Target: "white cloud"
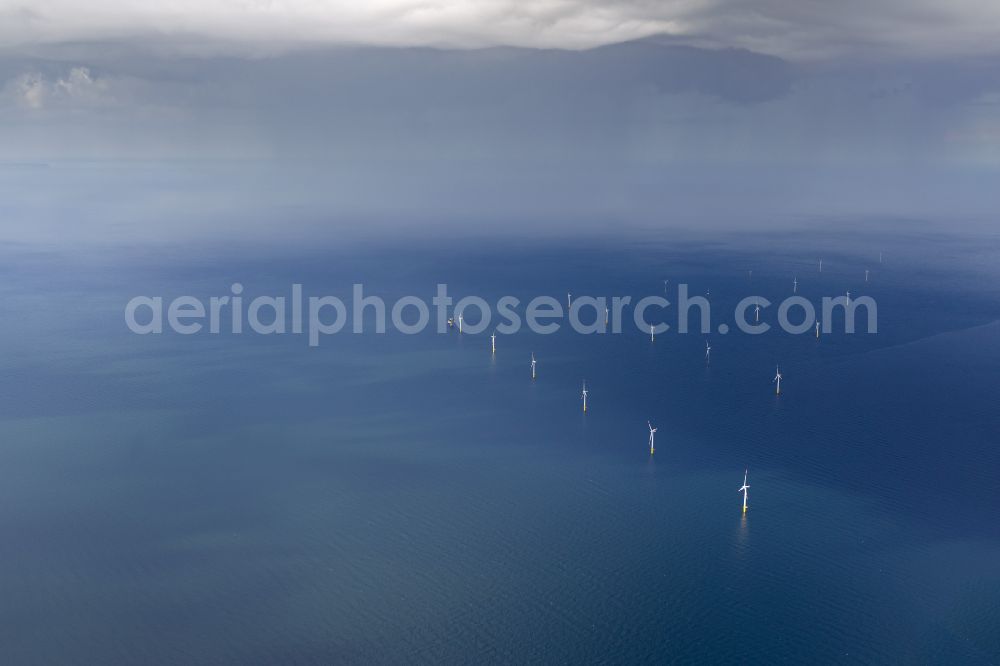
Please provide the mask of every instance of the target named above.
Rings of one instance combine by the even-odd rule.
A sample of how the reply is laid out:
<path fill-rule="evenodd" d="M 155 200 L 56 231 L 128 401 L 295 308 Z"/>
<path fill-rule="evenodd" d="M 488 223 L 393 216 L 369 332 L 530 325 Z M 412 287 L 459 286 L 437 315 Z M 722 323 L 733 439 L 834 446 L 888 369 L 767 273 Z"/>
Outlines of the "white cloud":
<path fill-rule="evenodd" d="M 107 80 L 94 77 L 87 67 L 73 67 L 66 75 L 50 79 L 37 72 L 27 72 L 15 77 L 0 90 L 0 99 L 10 101 L 19 106 L 34 110 L 55 106 L 93 106 L 109 101 L 110 84 Z"/>
<path fill-rule="evenodd" d="M 822 3 L 805 0 L 744 0 L 738 3 L 719 0 L 621 0 L 601 3 L 595 0 L 167 0 L 101 0 L 85 3 L 74 0 L 0 0 L 0 46 L 15 47 L 62 42 L 137 38 L 160 40 L 171 48 L 248 53 L 318 44 L 428 45 L 462 47 L 501 45 L 562 48 L 584 48 L 660 34 L 702 45 L 742 47 L 788 57 L 811 57 L 869 50 L 907 55 L 948 55 L 996 52 L 1000 43 L 1000 2 L 989 0 L 855 0 Z"/>

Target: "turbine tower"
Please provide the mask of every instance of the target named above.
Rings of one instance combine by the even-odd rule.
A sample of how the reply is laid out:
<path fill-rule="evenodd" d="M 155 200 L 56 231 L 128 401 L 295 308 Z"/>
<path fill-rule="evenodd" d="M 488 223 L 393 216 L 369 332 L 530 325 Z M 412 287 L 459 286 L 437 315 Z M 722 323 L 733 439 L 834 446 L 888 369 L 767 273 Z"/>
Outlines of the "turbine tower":
<path fill-rule="evenodd" d="M 869 271 L 867 268 L 865 271 L 865 282 L 867 283 L 869 280 Z"/>
<path fill-rule="evenodd" d="M 760 306 L 758 302 L 755 302 L 755 319 L 756 319 L 755 323 L 759 323 L 759 318 Z"/>
<path fill-rule="evenodd" d="M 462 332 L 463 316 L 460 312 L 458 319 L 459 325 L 459 331 L 460 335 Z"/>
<path fill-rule="evenodd" d="M 794 277 L 793 280 L 793 294 L 796 293 L 797 293 L 797 277 Z"/>
<path fill-rule="evenodd" d="M 776 395 L 780 395 L 780 384 L 782 377 L 781 372 L 780 374 L 780 369 L 776 365 L 776 377 L 771 381 L 776 382 Z"/>
<path fill-rule="evenodd" d="M 705 356 L 706 364 L 710 363 L 710 355 L 711 347 L 707 339 L 706 342 L 706 347 Z"/>
<path fill-rule="evenodd" d="M 495 343 L 496 335 L 495 330 L 491 335 L 492 354 L 495 355 Z"/>
<path fill-rule="evenodd" d="M 819 260 L 819 271 L 821 274 L 822 270 L 823 264 L 823 259 Z"/>
<path fill-rule="evenodd" d="M 646 422 L 649 428 L 649 442 L 650 454 L 651 456 L 655 453 L 654 440 L 654 435 L 657 429 L 652 427 L 650 422 Z"/>
<path fill-rule="evenodd" d="M 533 353 L 532 351 L 531 358 L 531 372 L 533 381 L 536 377 L 536 361 Z"/>
<path fill-rule="evenodd" d="M 742 511 L 744 515 L 747 510 L 747 491 L 749 487 L 748 482 L 747 484 L 748 468 L 745 472 L 745 476 L 743 484 L 737 491 L 743 493 L 743 507 Z"/>
<path fill-rule="evenodd" d="M 818 319 L 815 324 L 815 335 L 817 339 L 820 337 L 820 322 Z"/>
<path fill-rule="evenodd" d="M 587 411 L 587 401 L 588 391 L 586 387 L 586 383 L 584 379 L 583 386 L 582 394 L 583 406 L 583 412 L 586 413 Z"/>
<path fill-rule="evenodd" d="M 650 330 L 651 342 L 655 341 L 654 330 L 654 325 L 650 323 Z"/>
<path fill-rule="evenodd" d="M 571 295 L 568 291 L 567 296 L 567 308 L 568 310 L 571 309 Z"/>

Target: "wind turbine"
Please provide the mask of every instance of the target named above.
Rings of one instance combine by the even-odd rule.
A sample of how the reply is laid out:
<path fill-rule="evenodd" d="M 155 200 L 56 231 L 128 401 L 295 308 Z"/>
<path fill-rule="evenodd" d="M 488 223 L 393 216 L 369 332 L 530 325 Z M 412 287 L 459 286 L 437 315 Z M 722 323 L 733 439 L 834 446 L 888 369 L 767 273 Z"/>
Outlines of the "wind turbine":
<path fill-rule="evenodd" d="M 536 377 L 536 361 L 533 353 L 532 351 L 531 358 L 531 367 L 532 379 L 534 380 Z"/>
<path fill-rule="evenodd" d="M 583 406 L 583 412 L 586 413 L 587 411 L 587 401 L 588 391 L 586 387 L 586 383 L 584 379 L 583 386 L 582 394 Z"/>
<path fill-rule="evenodd" d="M 605 311 L 605 325 L 607 326 L 609 322 L 609 310 L 606 306 Z"/>
<path fill-rule="evenodd" d="M 817 320 L 815 326 L 815 335 L 817 339 L 820 337 L 820 322 L 821 321 Z"/>
<path fill-rule="evenodd" d="M 496 335 L 495 330 L 491 335 L 492 354 L 495 355 L 495 343 Z"/>
<path fill-rule="evenodd" d="M 649 428 L 649 442 L 650 454 L 651 456 L 655 453 L 654 440 L 654 435 L 657 429 L 652 427 L 650 422 L 646 422 Z"/>
<path fill-rule="evenodd" d="M 748 482 L 747 484 L 748 468 L 745 472 L 745 476 L 743 484 L 738 490 L 738 492 L 743 492 L 743 513 L 745 514 L 747 510 L 747 491 L 749 487 Z"/>
<path fill-rule="evenodd" d="M 461 335 L 462 331 L 463 319 L 463 315 L 460 313 L 458 318 L 459 326 L 459 332 Z"/>
<path fill-rule="evenodd" d="M 880 251 L 879 256 L 879 263 L 882 264 L 883 262 L 883 253 L 884 252 Z"/>
<path fill-rule="evenodd" d="M 570 309 L 571 307 L 571 295 L 568 291 L 567 296 L 567 309 Z"/>
<path fill-rule="evenodd" d="M 710 363 L 710 355 L 711 347 L 707 339 L 706 342 L 706 347 L 705 356 L 706 364 Z"/>
<path fill-rule="evenodd" d="M 869 271 L 867 268 L 865 271 L 865 282 L 867 283 L 869 280 Z"/>
<path fill-rule="evenodd" d="M 782 377 L 781 372 L 780 374 L 780 369 L 776 365 L 776 377 L 771 381 L 776 382 L 776 395 L 780 395 L 780 384 Z"/>
<path fill-rule="evenodd" d="M 850 293 L 849 289 L 846 293 L 846 298 L 848 305 L 850 302 Z"/>
<path fill-rule="evenodd" d="M 664 292 L 666 295 L 668 288 L 668 284 L 669 280 L 663 280 L 664 286 Z"/>
<path fill-rule="evenodd" d="M 654 325 L 650 323 L 650 330 L 651 342 L 655 341 L 654 332 Z"/>
<path fill-rule="evenodd" d="M 820 261 L 819 259 L 819 272 L 822 272 L 823 262 L 822 258 Z"/>
<path fill-rule="evenodd" d="M 796 293 L 797 293 L 797 277 L 794 277 L 793 280 L 793 294 Z"/>
<path fill-rule="evenodd" d="M 759 323 L 759 317 L 760 307 L 759 302 L 755 302 L 755 314 L 756 322 L 754 323 Z"/>

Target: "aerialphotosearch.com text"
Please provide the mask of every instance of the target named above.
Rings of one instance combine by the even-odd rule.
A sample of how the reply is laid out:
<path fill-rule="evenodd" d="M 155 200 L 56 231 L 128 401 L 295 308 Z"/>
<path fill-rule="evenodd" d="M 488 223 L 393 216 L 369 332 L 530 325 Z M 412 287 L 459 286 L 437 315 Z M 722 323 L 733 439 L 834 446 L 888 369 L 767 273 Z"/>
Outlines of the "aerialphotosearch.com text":
<path fill-rule="evenodd" d="M 167 330 L 180 334 L 285 334 L 306 335 L 310 347 L 320 346 L 322 338 L 348 330 L 354 333 L 386 333 L 388 325 L 402 334 L 420 334 L 433 322 L 436 331 L 475 334 L 489 330 L 501 334 L 517 333 L 524 325 L 535 334 L 553 334 L 565 324 L 579 334 L 620 334 L 625 326 L 634 325 L 641 333 L 653 335 L 673 330 L 679 333 L 729 333 L 730 323 L 713 324 L 711 301 L 705 296 L 689 294 L 688 284 L 678 284 L 674 302 L 662 296 L 566 296 L 565 300 L 544 294 L 527 300 L 505 295 L 492 303 L 478 296 L 451 297 L 446 284 L 438 284 L 429 306 L 426 299 L 408 294 L 390 303 L 378 295 L 365 293 L 364 284 L 354 284 L 349 302 L 335 295 L 304 296 L 302 284 L 293 284 L 286 295 L 245 295 L 241 283 L 232 283 L 227 294 L 203 299 L 188 295 L 167 299 L 161 296 L 137 296 L 128 301 L 123 312 L 129 330 L 137 334 L 160 334 Z M 877 303 L 869 296 L 822 297 L 818 306 L 801 295 L 791 295 L 776 304 L 763 296 L 742 297 L 728 319 L 743 333 L 755 335 L 772 330 L 772 322 L 788 334 L 833 333 L 835 321 L 843 324 L 843 333 L 855 333 L 855 320 L 863 314 L 865 333 L 877 333 Z"/>

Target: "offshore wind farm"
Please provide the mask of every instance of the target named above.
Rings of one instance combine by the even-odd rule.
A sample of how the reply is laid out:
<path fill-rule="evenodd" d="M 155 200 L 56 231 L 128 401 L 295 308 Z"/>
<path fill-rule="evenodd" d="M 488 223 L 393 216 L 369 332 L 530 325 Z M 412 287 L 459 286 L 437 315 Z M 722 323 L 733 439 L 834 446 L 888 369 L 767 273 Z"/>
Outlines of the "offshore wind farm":
<path fill-rule="evenodd" d="M 991 480 L 1000 462 L 988 433 L 997 431 L 989 360 L 998 359 L 995 294 L 978 290 L 996 265 L 985 261 L 948 277 L 916 271 L 950 244 L 913 241 L 860 294 L 879 298 L 879 334 L 828 333 L 714 334 L 712 360 L 704 336 L 666 331 L 652 345 L 639 326 L 614 334 L 469 332 L 478 322 L 467 312 L 449 334 L 339 333 L 312 350 L 294 336 L 135 336 L 103 321 L 103 306 L 179 272 L 165 264 L 112 268 L 77 268 L 77 283 L 91 286 L 92 328 L 68 341 L 42 329 L 19 298 L 2 342 L 8 347 L 6 410 L 61 414 L 51 421 L 5 422 L 2 461 L 7 525 L 16 525 L 15 507 L 33 506 L 34 522 L 53 529 L 5 545 L 9 573 L 0 575 L 14 602 L 95 610 L 62 622 L 79 630 L 37 649 L 53 658 L 73 651 L 102 656 L 107 620 L 132 654 L 152 663 L 171 661 L 170 641 L 145 631 L 148 613 L 165 613 L 158 580 L 142 572 L 174 570 L 198 551 L 200 577 L 176 579 L 169 594 L 174 608 L 218 608 L 222 598 L 245 611 L 217 616 L 218 627 L 245 647 L 189 636 L 199 653 L 222 657 L 269 649 L 303 656 L 299 642 L 268 648 L 296 631 L 329 636 L 358 659 L 397 660 L 417 649 L 449 662 L 471 658 L 480 639 L 498 660 L 638 660 L 702 655 L 701 642 L 711 635 L 716 655 L 762 654 L 768 660 L 879 660 L 905 643 L 911 656 L 987 663 L 992 633 L 991 597 L 968 586 L 994 576 Z M 509 249 L 522 258 L 516 269 L 502 246 L 446 249 L 471 261 L 444 269 L 437 254 L 414 255 L 405 282 L 375 269 L 382 251 L 364 255 L 303 254 L 278 269 L 275 286 L 293 276 L 331 294 L 360 269 L 382 294 L 398 294 L 445 281 L 458 293 L 558 293 L 562 267 L 590 260 L 596 248 Z M 710 281 L 716 330 L 748 294 L 745 274 L 731 268 L 752 238 L 704 252 L 649 238 L 640 246 L 601 247 L 602 279 L 574 285 L 575 293 L 660 293 L 664 268 L 696 292 Z M 752 294 L 776 302 L 812 245 L 834 240 L 805 234 L 794 246 L 760 257 Z M 799 285 L 801 295 L 844 294 L 868 239 L 844 238 L 840 261 L 828 261 L 822 277 Z M 221 250 L 210 259 L 186 259 L 182 272 L 190 287 L 222 280 L 235 259 Z M 755 469 L 753 511 L 732 493 L 740 467 Z M 492 643 L 487 626 L 507 636 L 527 636 L 542 627 L 553 640 Z M 263 566 L 284 582 L 279 595 L 255 572 Z M 439 639 L 426 628 L 440 622 L 461 641 Z M 894 619 L 873 624 L 858 619 L 858 608 Z M 768 629 L 774 622 L 796 640 L 778 643 Z M 108 405 L 131 404 L 116 417 L 101 416 Z M 761 321 L 774 323 L 774 308 L 761 301 Z M 160 543 L 177 544 L 150 560 L 149 549 Z M 45 291 L 54 303 L 65 297 L 52 282 Z M 40 462 L 66 457 L 78 461 L 69 467 Z M 52 361 L 76 357 L 73 371 Z M 61 507 L 76 506 L 70 528 Z M 274 291 L 261 281 L 244 291 Z M 941 630 L 941 617 L 964 633 Z M 476 612 L 452 615 L 465 602 Z M 80 462 L 82 449 L 101 457 Z"/>
<path fill-rule="evenodd" d="M 1000 408 L 1000 6 L 996 3 L 802 3 L 785 0 L 634 2 L 623 0 L 248 1 L 0 0 L 0 666 L 354 664 L 1000 664 Z"/>

